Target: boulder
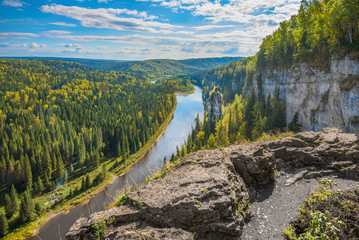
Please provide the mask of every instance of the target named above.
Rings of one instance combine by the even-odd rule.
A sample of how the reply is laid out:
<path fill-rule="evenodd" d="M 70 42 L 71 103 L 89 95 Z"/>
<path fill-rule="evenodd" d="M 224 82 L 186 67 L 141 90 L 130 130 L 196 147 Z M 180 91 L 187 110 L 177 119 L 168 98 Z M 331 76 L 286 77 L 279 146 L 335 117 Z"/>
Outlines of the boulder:
<path fill-rule="evenodd" d="M 180 165 L 176 167 L 161 179 L 151 182 L 136 192 L 129 193 L 128 196 L 132 201 L 138 202 L 142 202 L 145 206 L 141 214 L 144 220 L 157 226 L 181 228 L 196 234 L 197 238 L 212 239 L 217 239 L 218 235 L 224 238 L 238 238 L 241 233 L 241 227 L 245 217 L 249 212 L 249 198 L 244 186 L 243 182 L 234 168 L 232 163 L 225 153 L 218 150 L 213 151 L 200 151 L 194 154 L 189 155 L 183 159 Z"/>

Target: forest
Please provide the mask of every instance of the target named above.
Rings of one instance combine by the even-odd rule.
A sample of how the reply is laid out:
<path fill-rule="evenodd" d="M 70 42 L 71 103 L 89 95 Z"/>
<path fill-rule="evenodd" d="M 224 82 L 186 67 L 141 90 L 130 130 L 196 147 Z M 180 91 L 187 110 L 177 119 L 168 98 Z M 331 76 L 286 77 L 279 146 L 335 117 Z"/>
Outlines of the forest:
<path fill-rule="evenodd" d="M 293 119 L 286 119 L 286 111 L 284 99 L 280 99 L 279 88 L 275 91 L 274 96 L 264 96 L 262 92 L 261 73 L 276 68 L 290 67 L 303 61 L 327 72 L 332 55 L 343 57 L 350 52 L 352 58 L 359 58 L 359 0 L 353 0 L 315 0 L 311 1 L 303 0 L 297 15 L 293 15 L 290 20 L 282 22 L 277 30 L 263 40 L 259 51 L 255 56 L 246 58 L 241 61 L 232 62 L 225 66 L 221 66 L 190 75 L 190 80 L 203 87 L 203 98 L 208 109 L 208 100 L 215 89 L 220 86 L 225 106 L 222 119 L 211 118 L 208 114 L 202 123 L 198 121 L 186 143 L 186 151 L 194 151 L 204 148 L 211 148 L 225 146 L 236 143 L 257 140 L 264 134 L 288 129 L 296 131 L 302 127 L 298 125 L 298 114 L 294 115 Z M 258 87 L 258 95 L 243 88 L 247 86 L 251 86 L 255 80 Z M 345 82 L 345 86 L 351 86 L 356 84 L 357 79 L 353 78 Z"/>
<path fill-rule="evenodd" d="M 172 77 L 178 75 L 185 75 L 209 69 L 220 65 L 224 65 L 237 60 L 241 60 L 243 57 L 224 57 L 220 58 L 207 58 L 191 59 L 181 60 L 159 59 L 140 61 L 127 61 L 101 60 L 69 59 L 72 61 L 83 64 L 96 69 L 103 70 L 113 70 L 128 73 L 130 73 L 138 78 L 146 79 L 163 78 Z"/>
<path fill-rule="evenodd" d="M 68 195 L 72 195 L 104 179 L 102 175 L 90 179 L 89 172 L 100 167 L 107 156 L 120 156 L 123 161 L 139 150 L 158 129 L 170 114 L 176 105 L 175 89 L 182 89 L 179 85 L 158 83 L 154 84 L 137 79 L 129 75 L 116 72 L 94 70 L 83 65 L 75 63 L 50 60 L 22 60 L 0 59 L 0 189 L 2 204 L 6 210 L 0 213 L 0 231 L 2 235 L 24 223 L 31 221 L 45 210 L 43 205 L 33 202 L 32 198 L 41 195 L 74 178 L 82 179 L 81 189 L 73 189 Z"/>

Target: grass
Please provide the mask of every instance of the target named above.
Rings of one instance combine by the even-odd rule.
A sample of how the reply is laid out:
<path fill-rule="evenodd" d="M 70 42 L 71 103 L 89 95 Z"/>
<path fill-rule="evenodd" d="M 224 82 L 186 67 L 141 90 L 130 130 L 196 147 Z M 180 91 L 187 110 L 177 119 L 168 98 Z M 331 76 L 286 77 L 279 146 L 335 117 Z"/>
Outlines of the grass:
<path fill-rule="evenodd" d="M 72 180 L 60 187 L 50 192 L 35 198 L 33 202 L 39 202 L 42 208 L 46 208 L 45 203 L 48 201 L 49 197 L 58 192 L 60 196 L 64 197 L 64 201 L 57 205 L 52 209 L 33 221 L 15 229 L 3 238 L 5 240 L 18 240 L 26 238 L 36 234 L 39 228 L 50 218 L 56 214 L 63 211 L 69 211 L 77 206 L 85 204 L 93 197 L 113 183 L 114 179 L 114 174 L 119 175 L 123 175 L 128 172 L 131 167 L 144 157 L 147 152 L 164 132 L 172 119 L 176 109 L 177 101 L 171 112 L 158 130 L 139 151 L 129 157 L 127 160 L 123 161 L 121 157 L 117 158 L 113 158 L 107 157 L 107 160 L 104 162 L 107 168 L 111 170 L 116 161 L 116 160 L 124 163 L 112 170 L 113 174 L 109 173 L 106 179 L 101 183 L 86 190 L 70 199 L 65 198 L 69 195 L 70 189 L 75 190 L 76 187 L 80 188 L 83 175 L 82 175 L 77 178 Z M 89 173 L 91 179 L 95 178 L 101 168 L 97 168 Z M 143 207 L 140 203 L 138 207 L 142 208 Z"/>
<path fill-rule="evenodd" d="M 261 137 L 255 140 L 255 142 L 270 141 L 274 141 L 283 139 L 288 137 L 292 137 L 296 134 L 294 132 L 290 131 L 283 132 L 279 130 L 274 130 L 274 131 L 267 133 L 263 133 Z"/>
<path fill-rule="evenodd" d="M 299 211 L 297 217 L 283 232 L 287 239 L 359 239 L 359 229 L 357 225 L 357 221 L 359 217 L 359 186 L 355 189 L 347 191 L 336 190 L 332 192 L 332 188 L 336 185 L 333 181 L 327 179 L 323 179 L 319 182 L 322 186 L 318 186 L 318 191 L 310 194 L 310 196 L 306 199 L 304 204 Z"/>

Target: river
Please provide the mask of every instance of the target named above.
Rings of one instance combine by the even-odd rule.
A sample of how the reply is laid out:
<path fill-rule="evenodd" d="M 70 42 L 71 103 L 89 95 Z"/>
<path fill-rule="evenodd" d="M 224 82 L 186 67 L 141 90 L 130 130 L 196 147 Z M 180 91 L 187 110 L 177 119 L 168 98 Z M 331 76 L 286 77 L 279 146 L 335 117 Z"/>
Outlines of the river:
<path fill-rule="evenodd" d="M 202 121 L 204 110 L 202 99 L 202 90 L 195 86 L 195 93 L 189 95 L 177 94 L 177 106 L 173 118 L 164 133 L 150 149 L 147 154 L 124 175 L 116 179 L 114 183 L 94 197 L 85 205 L 76 207 L 67 214 L 60 214 L 46 222 L 40 229 L 39 234 L 29 239 L 33 240 L 38 239 L 46 240 L 65 239 L 65 236 L 69 229 L 78 218 L 88 216 L 94 212 L 105 210 L 108 206 L 114 202 L 116 196 L 129 186 L 144 184 L 146 177 L 161 169 L 165 155 L 169 159 L 172 154 L 176 152 L 176 146 L 180 146 L 187 138 L 195 119 L 198 113 Z"/>

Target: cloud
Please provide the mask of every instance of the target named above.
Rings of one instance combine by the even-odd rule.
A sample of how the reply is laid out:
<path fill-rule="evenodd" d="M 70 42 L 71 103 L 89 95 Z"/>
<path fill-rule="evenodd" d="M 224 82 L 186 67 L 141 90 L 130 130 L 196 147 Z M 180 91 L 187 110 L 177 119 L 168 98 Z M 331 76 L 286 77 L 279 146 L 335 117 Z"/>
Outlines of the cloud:
<path fill-rule="evenodd" d="M 255 1 L 249 0 L 228 0 L 228 3 L 224 4 L 223 1 L 195 0 L 140 0 L 143 1 L 150 1 L 165 7 L 171 8 L 175 13 L 180 9 L 191 11 L 194 16 L 202 16 L 214 23 L 225 22 L 253 24 L 261 24 L 264 22 L 268 23 L 270 21 L 273 23 L 278 24 L 282 21 L 288 19 L 291 15 L 296 13 L 300 5 L 300 0 L 259 0 Z"/>
<path fill-rule="evenodd" d="M 109 1 L 113 1 L 111 0 L 98 0 L 98 3 L 106 3 L 106 5 Z"/>
<path fill-rule="evenodd" d="M 44 5 L 40 7 L 40 10 L 45 13 L 51 13 L 64 16 L 75 19 L 80 21 L 82 26 L 88 27 L 101 28 L 106 28 L 118 30 L 122 30 L 142 32 L 159 33 L 168 34 L 173 33 L 173 30 L 176 29 L 181 28 L 181 26 L 177 26 L 166 23 L 163 23 L 155 21 L 146 21 L 146 17 L 150 19 L 154 19 L 154 16 L 149 16 L 145 13 L 136 10 L 105 8 L 93 9 L 74 6 L 68 6 L 53 4 L 51 5 Z M 135 16 L 140 18 L 135 18 L 119 16 L 123 14 Z"/>
<path fill-rule="evenodd" d="M 34 51 L 36 49 L 43 49 L 47 47 L 47 45 L 45 44 L 39 44 L 35 42 L 29 43 L 11 43 L 8 42 L 0 44 L 0 47 L 3 48 L 11 49 L 15 49 L 20 50 L 18 49 L 25 50 Z"/>
<path fill-rule="evenodd" d="M 40 44 L 33 42 L 29 44 L 25 44 L 28 48 L 32 49 L 37 48 L 45 48 L 46 46 L 46 44 Z"/>
<path fill-rule="evenodd" d="M 3 5 L 13 7 L 23 7 L 24 4 L 25 3 L 18 0 L 4 0 L 2 3 Z"/>
<path fill-rule="evenodd" d="M 13 38 L 26 39 L 32 37 L 36 37 L 40 36 L 38 34 L 30 33 L 14 32 L 0 32 L 0 39 L 9 38 Z"/>
<path fill-rule="evenodd" d="M 53 22 L 49 24 L 61 26 L 72 27 L 76 27 L 76 25 L 74 24 L 62 22 Z"/>
<path fill-rule="evenodd" d="M 69 31 L 53 30 L 48 30 L 50 31 L 45 31 L 41 33 L 46 36 L 59 35 L 64 35 L 73 33 Z"/>
<path fill-rule="evenodd" d="M 233 28 L 237 26 L 235 25 L 204 25 L 200 26 L 192 27 L 193 29 L 201 31 L 214 29 L 218 29 Z"/>
<path fill-rule="evenodd" d="M 67 43 L 58 43 L 60 44 L 56 44 L 54 45 L 61 46 L 62 46 L 66 48 L 81 48 L 83 47 L 79 44 Z"/>

